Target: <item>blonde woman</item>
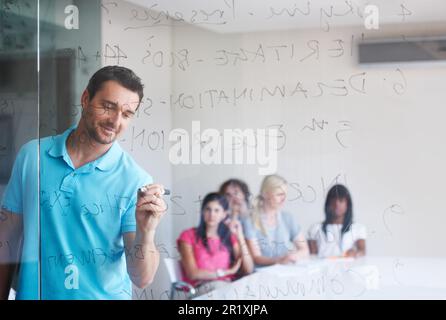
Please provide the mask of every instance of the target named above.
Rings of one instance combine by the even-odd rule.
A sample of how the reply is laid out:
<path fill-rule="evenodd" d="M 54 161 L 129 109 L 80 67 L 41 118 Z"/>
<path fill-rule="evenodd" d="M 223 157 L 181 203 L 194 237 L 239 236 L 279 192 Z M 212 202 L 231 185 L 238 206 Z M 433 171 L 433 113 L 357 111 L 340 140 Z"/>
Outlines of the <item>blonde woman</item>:
<path fill-rule="evenodd" d="M 284 264 L 296 262 L 309 256 L 309 249 L 305 238 L 300 227 L 295 220 L 292 214 L 282 210 L 287 197 L 287 183 L 285 179 L 277 175 L 270 175 L 265 177 L 262 183 L 259 196 L 255 199 L 252 213 L 250 218 L 244 220 L 243 225 L 248 246 L 256 266 L 265 266 L 279 263 Z"/>

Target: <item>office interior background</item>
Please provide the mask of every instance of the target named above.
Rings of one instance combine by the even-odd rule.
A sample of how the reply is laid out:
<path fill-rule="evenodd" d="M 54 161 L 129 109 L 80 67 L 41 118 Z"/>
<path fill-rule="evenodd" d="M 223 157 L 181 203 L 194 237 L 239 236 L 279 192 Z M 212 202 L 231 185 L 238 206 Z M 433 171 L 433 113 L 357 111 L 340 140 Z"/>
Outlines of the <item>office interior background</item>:
<path fill-rule="evenodd" d="M 348 186 L 353 196 L 355 220 L 367 226 L 367 256 L 388 258 L 391 264 L 388 274 L 400 289 L 392 298 L 404 297 L 404 288 L 428 287 L 444 294 L 446 279 L 438 270 L 446 258 L 446 211 L 444 206 L 446 114 L 446 2 L 441 0 L 369 1 L 312 0 L 308 1 L 172 0 L 168 1 L 122 0 L 100 1 L 92 0 L 52 1 L 0 0 L 0 196 L 7 184 L 14 159 L 21 145 L 32 139 L 61 133 L 80 119 L 80 96 L 93 73 L 104 65 L 121 65 L 133 70 L 144 80 L 145 96 L 137 115 L 119 143 L 156 180 L 172 191 L 166 199 L 169 208 L 156 235 L 161 258 L 179 259 L 175 241 L 181 231 L 198 224 L 201 199 L 210 191 L 216 191 L 223 181 L 235 177 L 246 181 L 254 195 L 258 194 L 263 177 L 259 172 L 260 164 L 173 164 L 168 156 L 173 144 L 168 138 L 173 131 L 185 130 L 204 147 L 210 141 L 192 134 L 193 122 L 199 122 L 201 131 L 211 128 L 223 133 L 225 129 L 277 129 L 277 172 L 289 182 L 286 209 L 295 216 L 303 230 L 323 220 L 323 207 L 327 190 L 336 182 Z M 171 281 L 167 268 L 161 263 L 155 281 L 146 289 L 134 289 L 134 299 L 167 299 Z M 368 20 L 370 4 L 379 8 L 379 18 Z M 257 148 L 241 139 L 233 148 Z"/>

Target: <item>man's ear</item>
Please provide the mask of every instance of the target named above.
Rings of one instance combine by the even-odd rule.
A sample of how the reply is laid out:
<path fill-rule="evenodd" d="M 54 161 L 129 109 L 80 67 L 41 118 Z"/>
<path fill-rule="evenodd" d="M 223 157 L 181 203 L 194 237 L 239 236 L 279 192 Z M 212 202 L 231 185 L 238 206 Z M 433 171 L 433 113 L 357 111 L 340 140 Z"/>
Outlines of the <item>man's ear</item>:
<path fill-rule="evenodd" d="M 89 93 L 87 89 L 85 89 L 81 97 L 81 105 L 82 109 L 83 109 L 89 105 L 90 99 Z"/>

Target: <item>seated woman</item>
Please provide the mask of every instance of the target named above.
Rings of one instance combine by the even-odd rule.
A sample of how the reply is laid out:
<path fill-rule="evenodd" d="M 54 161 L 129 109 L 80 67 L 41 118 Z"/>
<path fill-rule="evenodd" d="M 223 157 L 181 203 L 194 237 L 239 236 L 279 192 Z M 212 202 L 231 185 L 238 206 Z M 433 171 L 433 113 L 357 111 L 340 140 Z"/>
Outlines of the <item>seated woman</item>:
<path fill-rule="evenodd" d="M 224 196 L 217 193 L 209 193 L 202 202 L 200 222 L 198 228 L 191 228 L 182 232 L 180 236 L 177 240 L 178 249 L 181 256 L 181 262 L 183 273 L 183 280 L 196 287 L 198 294 L 203 294 L 231 281 L 238 275 L 247 274 L 253 272 L 253 262 L 246 245 L 243 231 L 239 220 L 228 220 L 228 204 L 227 200 Z"/>
<path fill-rule="evenodd" d="M 230 216 L 232 219 L 236 219 L 241 220 L 245 218 L 249 215 L 249 204 L 250 192 L 248 187 L 246 183 L 238 179 L 230 179 L 221 184 L 219 192 L 227 198 L 229 202 Z"/>
<path fill-rule="evenodd" d="M 314 224 L 310 229 L 308 233 L 309 245 L 311 254 L 317 255 L 320 257 L 337 257 L 341 256 L 348 257 L 355 257 L 364 256 L 366 251 L 366 228 L 362 225 L 357 223 L 353 223 L 353 212 L 352 199 L 349 191 L 344 185 L 337 184 L 330 189 L 327 195 L 325 203 L 325 222 Z"/>
<path fill-rule="evenodd" d="M 296 262 L 309 256 L 309 251 L 307 243 L 303 234 L 293 215 L 282 210 L 287 197 L 287 182 L 282 177 L 275 175 L 271 175 L 265 177 L 262 183 L 260 194 L 255 200 L 252 214 L 250 218 L 243 221 L 247 243 L 254 261 L 257 266 L 265 266 L 280 263 L 284 264 Z"/>

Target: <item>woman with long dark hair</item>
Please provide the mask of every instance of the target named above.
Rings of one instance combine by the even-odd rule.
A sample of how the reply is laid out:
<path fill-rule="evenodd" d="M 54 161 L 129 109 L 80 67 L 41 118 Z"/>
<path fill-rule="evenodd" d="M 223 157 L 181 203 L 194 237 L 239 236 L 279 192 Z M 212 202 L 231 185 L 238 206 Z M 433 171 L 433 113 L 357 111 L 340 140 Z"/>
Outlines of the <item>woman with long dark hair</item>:
<path fill-rule="evenodd" d="M 367 232 L 365 226 L 357 223 L 353 223 L 353 207 L 352 198 L 349 191 L 344 185 L 336 184 L 328 191 L 324 207 L 325 215 L 325 220 L 321 223 L 317 223 L 310 228 L 308 235 L 308 239 L 311 254 L 317 255 L 320 257 L 335 257 L 339 256 L 352 257 L 357 257 L 365 255 L 366 249 L 365 241 Z"/>
<path fill-rule="evenodd" d="M 198 288 L 199 293 L 202 294 L 235 279 L 237 275 L 241 275 L 251 273 L 254 267 L 253 262 L 246 245 L 243 230 L 239 221 L 235 220 L 232 221 L 228 219 L 228 202 L 224 195 L 217 193 L 209 193 L 202 202 L 200 222 L 198 227 L 188 229 L 182 232 L 177 241 L 178 249 L 181 256 L 181 263 L 183 271 L 183 280 Z"/>

